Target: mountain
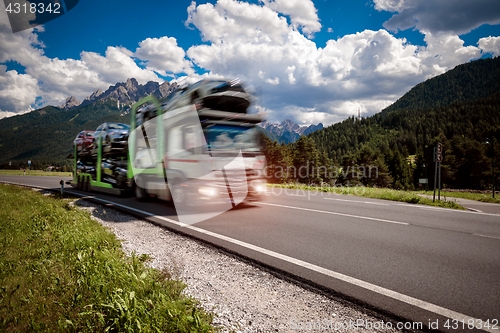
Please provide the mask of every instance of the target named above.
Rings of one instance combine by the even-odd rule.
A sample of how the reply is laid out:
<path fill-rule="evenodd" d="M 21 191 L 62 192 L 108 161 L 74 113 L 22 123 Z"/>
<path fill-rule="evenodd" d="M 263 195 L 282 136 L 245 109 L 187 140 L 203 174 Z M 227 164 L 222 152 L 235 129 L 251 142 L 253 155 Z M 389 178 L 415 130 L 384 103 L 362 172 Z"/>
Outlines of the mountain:
<path fill-rule="evenodd" d="M 129 123 L 129 116 L 125 117 L 122 111 L 124 105 L 130 105 L 144 97 L 154 93 L 160 99 L 167 97 L 177 86 L 176 82 L 171 84 L 167 81 L 160 85 L 156 82 L 151 81 L 143 85 L 138 83 L 135 78 L 129 78 L 126 82 L 118 83 L 109 87 L 106 91 L 98 89 L 80 103 L 76 98 L 72 96 L 67 98 L 64 104 L 58 107 L 49 106 L 26 114 L 3 119 L 0 122 L 0 164 L 10 161 L 23 161 L 29 159 L 36 161 L 42 161 L 63 163 L 68 161 L 65 158 L 71 150 L 73 140 L 81 130 L 93 130 L 105 121 L 114 122 Z"/>
<path fill-rule="evenodd" d="M 492 59 L 482 59 L 460 65 L 445 73 L 417 85 L 394 103 L 376 115 L 358 120 L 353 117 L 310 134 L 320 147 L 328 152 L 330 157 L 339 160 L 347 153 L 356 153 L 364 145 L 381 150 L 390 149 L 402 152 L 405 148 L 410 155 L 416 154 L 417 150 L 429 145 L 433 138 L 442 133 L 450 139 L 455 135 L 463 135 L 472 138 L 482 136 L 496 126 L 500 126 L 497 122 L 495 111 L 499 109 L 496 96 L 500 93 L 500 56 Z"/>
<path fill-rule="evenodd" d="M 109 87 L 106 91 L 98 89 L 80 103 L 76 98 L 72 96 L 67 98 L 64 104 L 58 107 L 49 106 L 21 115 L 0 119 L 0 168 L 7 165 L 10 160 L 16 163 L 26 163 L 28 159 L 32 160 L 34 167 L 49 164 L 63 165 L 72 163 L 65 158 L 72 150 L 72 143 L 78 133 L 83 130 L 94 130 L 104 122 L 111 122 L 130 123 L 130 118 L 127 112 L 123 112 L 123 105 L 130 105 L 144 97 L 153 94 L 161 100 L 165 98 L 178 87 L 176 83 L 171 84 L 167 81 L 161 84 L 151 81 L 143 85 L 139 84 L 136 79 L 130 78 L 126 82 L 118 83 Z"/>
<path fill-rule="evenodd" d="M 385 165 L 393 180 L 392 186 L 396 188 L 407 188 L 413 181 L 413 186 L 418 186 L 418 178 L 433 178 L 433 172 L 432 147 L 441 141 L 445 154 L 445 158 L 442 164 L 442 180 L 444 185 L 456 188 L 485 189 L 492 184 L 491 164 L 494 158 L 496 171 L 500 169 L 500 145 L 494 143 L 500 142 L 500 57 L 492 59 L 482 59 L 461 65 L 439 76 L 421 83 L 413 88 L 392 105 L 375 115 L 359 120 L 354 117 L 349 118 L 341 122 L 309 134 L 320 151 L 325 151 L 332 160 L 344 167 L 354 163 L 360 165 Z M 495 173 L 495 179 L 500 182 L 500 173 Z M 430 157 L 423 152 L 430 149 Z M 486 144 L 487 141 L 495 144 Z"/>
<path fill-rule="evenodd" d="M 92 102 L 96 101 L 100 95 L 101 96 L 104 92 L 100 89 L 95 90 L 90 96 L 86 97 L 80 106 L 84 106 L 89 104 Z"/>
<path fill-rule="evenodd" d="M 380 112 L 384 115 L 392 111 L 401 110 L 411 110 L 431 108 L 448 105 L 457 102 L 463 102 L 485 98 L 500 90 L 500 57 L 483 59 L 456 66 L 455 68 L 440 75 L 425 81 L 417 85 L 390 106 Z"/>
<path fill-rule="evenodd" d="M 154 94 L 157 98 L 161 99 L 166 97 L 177 88 L 177 83 L 170 84 L 167 80 L 160 85 L 159 83 L 152 81 L 147 82 L 145 85 L 139 84 L 135 78 L 130 78 L 125 82 L 110 86 L 104 93 L 101 89 L 95 90 L 90 96 L 86 97 L 82 103 L 71 107 L 81 106 L 85 106 L 97 101 L 117 100 L 123 105 L 130 105 L 138 101 L 142 98 L 149 95 Z"/>
<path fill-rule="evenodd" d="M 26 163 L 28 159 L 32 160 L 33 166 L 47 164 L 55 164 L 59 165 L 72 164 L 65 158 L 72 150 L 72 143 L 78 133 L 83 130 L 94 130 L 104 122 L 111 122 L 130 123 L 129 116 L 124 115 L 122 111 L 118 109 L 116 101 L 112 100 L 104 101 L 98 100 L 88 105 L 67 110 L 56 107 L 49 106 L 21 115 L 11 117 L 0 120 L 0 165 L 6 165 L 9 161 Z"/>
<path fill-rule="evenodd" d="M 74 96 L 70 96 L 72 97 L 68 97 L 63 105 L 62 105 L 58 107 L 67 110 L 77 106 L 81 104 L 81 102 L 77 100 Z"/>
<path fill-rule="evenodd" d="M 267 131 L 263 131 L 271 140 L 286 144 L 295 142 L 301 135 L 306 135 L 323 128 L 322 122 L 317 125 L 304 126 L 300 126 L 289 119 L 287 119 L 279 124 L 264 121 L 258 125 Z M 275 134 L 271 136 L 267 133 Z"/>

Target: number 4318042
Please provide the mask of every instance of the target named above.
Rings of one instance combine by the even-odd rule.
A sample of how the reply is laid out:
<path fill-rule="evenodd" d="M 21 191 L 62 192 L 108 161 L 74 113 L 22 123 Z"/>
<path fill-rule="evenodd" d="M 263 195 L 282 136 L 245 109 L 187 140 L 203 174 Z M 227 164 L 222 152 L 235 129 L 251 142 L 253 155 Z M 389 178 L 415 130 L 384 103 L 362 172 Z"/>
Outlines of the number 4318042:
<path fill-rule="evenodd" d="M 42 14 L 46 12 L 54 14 L 60 14 L 61 7 L 60 3 L 49 3 L 46 7 L 44 3 L 40 2 L 41 3 L 26 3 L 22 4 L 18 3 L 9 3 L 6 8 L 6 12 L 10 14 L 29 14 L 27 13 L 35 14 L 37 13 Z"/>

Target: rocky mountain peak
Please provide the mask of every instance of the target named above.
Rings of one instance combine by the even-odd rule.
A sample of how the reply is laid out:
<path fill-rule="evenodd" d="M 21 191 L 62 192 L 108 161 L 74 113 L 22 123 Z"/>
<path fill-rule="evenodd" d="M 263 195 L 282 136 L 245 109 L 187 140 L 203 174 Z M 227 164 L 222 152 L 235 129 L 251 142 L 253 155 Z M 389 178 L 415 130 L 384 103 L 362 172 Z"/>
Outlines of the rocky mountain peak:
<path fill-rule="evenodd" d="M 284 130 L 289 131 L 295 132 L 296 131 L 300 129 L 300 126 L 292 121 L 291 119 L 287 119 L 280 124 L 280 125 Z"/>
<path fill-rule="evenodd" d="M 285 142 L 287 143 L 296 141 L 301 135 L 306 135 L 315 131 L 323 128 L 322 122 L 317 125 L 304 126 L 300 126 L 292 121 L 291 119 L 287 119 L 279 124 L 266 121 L 261 122 L 259 126 L 267 130 L 268 131 L 277 135 L 280 142 Z"/>
<path fill-rule="evenodd" d="M 160 85 L 158 89 L 155 93 L 155 95 L 157 98 L 161 98 L 166 97 L 172 93 L 178 86 L 176 82 L 170 84 L 167 80 Z"/>
<path fill-rule="evenodd" d="M 59 106 L 61 108 L 68 110 L 77 106 L 81 104 L 81 102 L 73 96 L 69 96 L 71 97 L 68 97 L 63 105 Z"/>
<path fill-rule="evenodd" d="M 95 91 L 89 96 L 84 99 L 84 101 L 88 101 L 86 100 L 92 101 L 96 100 L 98 97 L 104 93 L 101 89 L 98 89 Z"/>
<path fill-rule="evenodd" d="M 129 104 L 136 102 L 146 96 L 153 94 L 159 98 L 162 98 L 167 96 L 177 88 L 177 83 L 170 84 L 167 80 L 160 85 L 158 82 L 150 81 L 143 85 L 138 83 L 138 81 L 134 78 L 128 78 L 125 82 L 117 83 L 111 86 L 104 92 L 100 89 L 96 90 L 81 103 L 73 97 L 69 97 L 68 99 L 73 98 L 70 108 L 78 106 L 86 106 L 97 100 L 101 100 L 105 101 L 109 99 L 114 99 L 120 102 L 120 103 Z"/>

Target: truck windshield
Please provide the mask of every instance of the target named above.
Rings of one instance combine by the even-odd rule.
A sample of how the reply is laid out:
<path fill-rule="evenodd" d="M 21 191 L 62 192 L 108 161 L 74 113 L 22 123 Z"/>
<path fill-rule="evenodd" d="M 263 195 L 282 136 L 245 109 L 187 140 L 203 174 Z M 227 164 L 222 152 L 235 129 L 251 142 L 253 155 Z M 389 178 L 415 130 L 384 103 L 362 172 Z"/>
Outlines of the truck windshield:
<path fill-rule="evenodd" d="M 209 127 L 204 128 L 204 134 L 208 146 L 206 148 L 212 152 L 227 152 L 232 151 L 255 152 L 259 152 L 259 146 L 257 138 L 257 132 L 255 128 L 221 125 L 214 125 Z"/>

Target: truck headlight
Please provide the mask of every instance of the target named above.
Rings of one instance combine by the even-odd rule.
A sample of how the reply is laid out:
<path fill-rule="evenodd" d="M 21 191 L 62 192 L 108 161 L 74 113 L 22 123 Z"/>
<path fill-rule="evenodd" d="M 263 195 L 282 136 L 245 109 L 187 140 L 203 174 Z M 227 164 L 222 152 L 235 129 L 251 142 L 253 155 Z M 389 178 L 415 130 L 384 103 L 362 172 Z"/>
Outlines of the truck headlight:
<path fill-rule="evenodd" d="M 203 196 L 210 197 L 214 197 L 217 195 L 217 191 L 216 189 L 212 187 L 208 187 L 204 186 L 205 187 L 200 187 L 198 190 L 199 194 L 200 194 Z"/>
<path fill-rule="evenodd" d="M 265 192 L 266 191 L 266 187 L 264 182 L 260 180 L 256 180 L 252 181 L 250 185 L 251 185 L 251 189 L 259 194 L 261 194 Z"/>

